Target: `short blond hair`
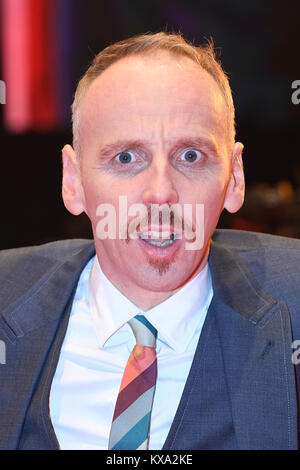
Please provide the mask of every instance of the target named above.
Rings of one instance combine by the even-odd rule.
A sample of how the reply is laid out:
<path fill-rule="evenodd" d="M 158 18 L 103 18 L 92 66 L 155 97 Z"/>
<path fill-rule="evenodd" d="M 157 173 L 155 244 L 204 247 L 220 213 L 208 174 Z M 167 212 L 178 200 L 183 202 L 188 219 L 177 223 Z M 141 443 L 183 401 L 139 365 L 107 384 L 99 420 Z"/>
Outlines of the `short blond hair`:
<path fill-rule="evenodd" d="M 110 45 L 96 55 L 88 69 L 79 81 L 74 97 L 72 108 L 73 138 L 73 146 L 79 152 L 79 111 L 80 103 L 82 99 L 92 82 L 100 75 L 111 65 L 121 59 L 129 56 L 138 55 L 146 55 L 161 50 L 167 51 L 175 55 L 188 57 L 198 64 L 212 76 L 217 84 L 224 98 L 227 110 L 228 120 L 228 130 L 230 142 L 233 145 L 235 137 L 235 114 L 233 100 L 228 78 L 219 61 L 217 60 L 212 39 L 204 45 L 196 46 L 189 42 L 179 33 L 172 33 L 160 32 L 155 34 L 150 33 L 131 37 L 125 40 Z"/>

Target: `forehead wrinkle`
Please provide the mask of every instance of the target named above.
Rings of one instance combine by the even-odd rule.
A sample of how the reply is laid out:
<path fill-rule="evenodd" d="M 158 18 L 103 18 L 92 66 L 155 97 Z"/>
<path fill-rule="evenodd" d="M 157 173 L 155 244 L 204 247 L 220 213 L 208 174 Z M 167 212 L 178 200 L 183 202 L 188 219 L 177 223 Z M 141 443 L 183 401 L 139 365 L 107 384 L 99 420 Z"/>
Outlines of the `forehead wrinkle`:
<path fill-rule="evenodd" d="M 122 106 L 126 105 L 126 97 L 129 98 L 126 118 L 120 117 L 121 131 L 125 133 L 127 127 L 125 123 L 131 120 L 131 125 L 135 127 L 140 124 L 149 126 L 149 123 L 143 122 L 143 118 L 153 117 L 158 123 L 161 142 L 165 140 L 165 134 L 174 129 L 174 125 L 179 120 L 178 126 L 182 128 L 184 123 L 179 121 L 184 115 L 187 117 L 185 126 L 189 126 L 192 120 L 202 130 L 212 132 L 222 138 L 226 137 L 226 119 L 224 119 L 224 113 L 226 113 L 224 101 L 216 84 L 212 78 L 202 70 L 202 76 L 204 80 L 203 85 L 205 87 L 207 82 L 213 85 L 209 94 L 211 98 L 212 107 L 207 101 L 205 97 L 205 88 L 202 92 L 198 87 L 199 97 L 199 102 L 194 102 L 190 94 L 182 96 L 174 96 L 171 100 L 170 98 L 175 91 L 166 87 L 166 95 L 163 93 L 160 99 L 166 97 L 166 106 L 157 104 L 154 106 L 155 99 L 149 100 L 148 91 L 158 92 L 159 86 L 153 89 L 143 88 L 143 90 L 147 92 L 145 96 L 139 91 L 141 96 L 137 95 L 135 87 L 131 84 L 131 93 L 120 95 L 120 99 L 125 100 Z M 107 69 L 102 76 L 98 77 L 89 89 L 82 105 L 82 109 L 87 132 L 81 133 L 84 140 L 88 139 L 89 135 L 97 133 L 101 126 L 97 124 L 99 119 L 109 124 L 110 117 L 118 122 L 118 90 L 112 87 L 115 80 L 108 82 L 109 74 L 109 69 Z M 103 91 L 102 85 L 109 87 L 109 96 Z M 176 69 L 185 68 L 176 61 Z M 152 128 L 156 126 L 156 122 L 150 124 Z M 100 87 L 101 82 L 106 75 L 104 82 Z M 124 130 L 121 129 L 124 122 L 125 122 Z M 117 68 L 120 63 L 113 66 Z M 144 133 L 144 128 L 140 130 Z M 157 133 L 154 129 L 153 134 Z M 140 70 L 144 70 L 144 66 Z M 112 111 L 116 108 L 116 112 Z"/>
<path fill-rule="evenodd" d="M 182 132 L 182 121 L 177 131 L 173 121 L 173 126 L 166 126 L 165 120 L 161 119 L 158 123 L 158 134 L 160 138 L 161 148 L 165 151 L 171 148 L 175 149 L 175 147 L 183 147 L 191 145 L 198 146 L 205 146 L 216 154 L 219 154 L 220 150 L 218 143 L 216 128 L 224 123 L 216 122 L 214 116 L 212 126 L 210 122 L 209 128 L 205 129 L 197 122 L 193 126 L 193 121 L 195 117 L 192 113 L 187 113 L 187 119 L 184 128 L 186 128 L 186 133 Z M 172 134 L 176 134 L 173 137 Z M 154 134 L 153 139 L 154 141 Z"/>

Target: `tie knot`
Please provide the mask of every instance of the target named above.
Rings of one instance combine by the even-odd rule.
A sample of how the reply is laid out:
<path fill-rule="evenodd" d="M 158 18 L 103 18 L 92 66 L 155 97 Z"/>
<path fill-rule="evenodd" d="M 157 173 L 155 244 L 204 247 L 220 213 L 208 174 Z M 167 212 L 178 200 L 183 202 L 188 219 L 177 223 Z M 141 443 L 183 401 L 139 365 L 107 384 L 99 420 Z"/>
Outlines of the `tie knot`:
<path fill-rule="evenodd" d="M 128 322 L 132 329 L 137 343 L 143 346 L 147 346 L 155 348 L 156 346 L 157 330 L 153 326 L 146 318 L 145 316 L 141 315 L 137 315 Z"/>

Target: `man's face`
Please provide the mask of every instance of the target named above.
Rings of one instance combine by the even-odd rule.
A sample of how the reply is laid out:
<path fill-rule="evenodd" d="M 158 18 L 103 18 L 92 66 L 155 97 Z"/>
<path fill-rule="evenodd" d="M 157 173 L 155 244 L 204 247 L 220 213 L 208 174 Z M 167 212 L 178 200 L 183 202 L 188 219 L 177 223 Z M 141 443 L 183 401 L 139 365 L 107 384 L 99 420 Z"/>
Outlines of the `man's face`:
<path fill-rule="evenodd" d="M 136 56 L 123 59 L 112 65 L 92 83 L 80 105 L 80 165 L 76 164 L 75 158 L 70 146 L 64 150 L 64 161 L 65 187 L 72 181 L 77 180 L 77 187 L 74 191 L 74 204 L 68 190 L 64 189 L 65 206 L 74 214 L 84 210 L 91 220 L 98 259 L 105 274 L 124 292 L 140 293 L 147 291 L 150 297 L 160 293 L 164 296 L 173 292 L 202 269 L 207 260 L 210 238 L 217 224 L 220 214 L 224 207 L 233 212 L 241 206 L 243 199 L 243 174 L 240 160 L 242 148 L 241 144 L 233 149 L 228 136 L 225 101 L 217 85 L 211 76 L 188 58 L 171 56 L 164 51 L 145 57 Z M 127 196 L 127 207 L 139 203 L 149 208 L 153 205 L 176 204 L 183 209 L 188 204 L 191 209 L 189 220 L 195 230 L 196 224 L 196 205 L 202 204 L 204 208 L 203 245 L 200 249 L 188 250 L 185 235 L 166 247 L 155 246 L 153 240 L 133 239 L 99 239 L 96 229 L 101 217 L 96 215 L 99 205 L 111 204 L 116 208 L 117 223 L 124 214 L 119 213 L 119 196 Z M 135 218 L 129 216 L 126 220 L 126 225 Z M 72 168 L 72 178 L 67 178 Z M 159 224 L 158 231 L 164 228 Z"/>

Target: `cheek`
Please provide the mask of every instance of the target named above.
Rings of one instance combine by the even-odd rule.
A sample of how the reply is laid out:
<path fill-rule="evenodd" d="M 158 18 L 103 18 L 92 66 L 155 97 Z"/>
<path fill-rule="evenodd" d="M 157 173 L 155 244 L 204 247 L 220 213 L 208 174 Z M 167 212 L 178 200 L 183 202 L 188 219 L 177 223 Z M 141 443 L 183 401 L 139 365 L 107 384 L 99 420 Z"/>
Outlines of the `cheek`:
<path fill-rule="evenodd" d="M 205 196 L 204 200 L 205 210 L 209 213 L 218 213 L 219 211 L 223 206 L 224 201 L 225 197 L 225 188 L 216 187 L 211 190 L 210 193 Z"/>
<path fill-rule="evenodd" d="M 84 192 L 86 204 L 86 210 L 90 218 L 94 218 L 98 207 L 101 204 L 114 204 L 113 196 L 114 192 L 106 178 L 101 177 L 96 171 L 91 172 L 87 170 L 82 173 L 82 184 Z"/>
<path fill-rule="evenodd" d="M 95 220 L 98 206 L 102 203 L 102 201 L 99 195 L 99 193 L 91 188 L 89 188 L 89 189 L 85 191 L 86 211 L 87 214 L 91 221 Z"/>
<path fill-rule="evenodd" d="M 222 212 L 224 205 L 226 190 L 226 185 L 224 179 L 217 179 L 209 181 L 201 183 L 201 189 L 194 193 L 194 204 L 203 204 L 204 214 L 204 221 L 205 231 L 210 233 L 212 229 L 214 229 L 217 224 L 221 212 Z M 196 208 L 194 213 L 196 214 Z"/>
<path fill-rule="evenodd" d="M 212 208 L 218 206 L 218 202 L 224 199 L 226 193 L 227 183 L 227 178 L 222 174 L 218 175 L 207 175 L 207 177 L 200 180 L 196 183 L 194 183 L 186 188 L 186 200 L 190 199 L 190 202 L 199 203 L 203 204 L 208 208 Z"/>
<path fill-rule="evenodd" d="M 128 211 L 131 206 L 134 208 L 134 204 L 141 202 L 133 191 L 132 185 L 129 189 L 123 185 L 113 185 L 102 180 L 98 181 L 85 181 L 84 187 L 85 189 L 86 211 L 94 229 L 95 230 L 100 220 L 103 219 L 110 222 L 111 227 L 116 227 L 116 231 L 118 232 L 119 226 L 123 228 L 128 225 L 128 220 L 133 217 L 128 217 Z"/>

